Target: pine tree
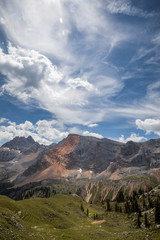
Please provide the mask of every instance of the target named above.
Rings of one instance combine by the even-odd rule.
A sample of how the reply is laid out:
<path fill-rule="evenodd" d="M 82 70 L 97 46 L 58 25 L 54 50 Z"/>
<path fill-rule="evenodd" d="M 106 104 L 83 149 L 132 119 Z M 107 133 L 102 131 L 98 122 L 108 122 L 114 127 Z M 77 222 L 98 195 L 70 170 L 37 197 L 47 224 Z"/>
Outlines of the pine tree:
<path fill-rule="evenodd" d="M 115 212 L 118 212 L 118 205 L 116 201 L 115 206 Z"/>
<path fill-rule="evenodd" d="M 137 192 L 135 191 L 133 191 L 133 200 L 135 200 L 137 196 Z"/>
<path fill-rule="evenodd" d="M 159 198 L 157 198 L 155 204 L 155 224 L 160 224 L 160 202 Z"/>
<path fill-rule="evenodd" d="M 130 204 L 128 200 L 126 200 L 125 204 L 124 208 L 125 206 L 125 213 L 129 213 L 128 214 L 131 212 L 131 208 Z"/>
<path fill-rule="evenodd" d="M 137 223 L 138 227 L 141 228 L 141 227 L 140 214 L 138 214 Z"/>
<path fill-rule="evenodd" d="M 119 210 L 119 212 L 122 213 L 122 207 L 120 205 Z"/>
<path fill-rule="evenodd" d="M 149 207 L 148 205 L 149 210 L 151 208 L 153 208 L 153 204 L 152 200 L 148 194 L 148 203 Z"/>
<path fill-rule="evenodd" d="M 81 205 L 81 211 L 84 212 L 84 208 L 82 202 Z"/>
<path fill-rule="evenodd" d="M 139 212 L 138 210 L 139 217 L 142 217 L 141 209 L 139 207 Z"/>
<path fill-rule="evenodd" d="M 123 190 L 120 190 L 118 193 L 116 198 L 117 202 L 124 202 L 124 197 Z"/>
<path fill-rule="evenodd" d="M 134 210 L 135 212 L 139 212 L 139 206 L 136 198 L 135 197 L 134 204 Z"/>
<path fill-rule="evenodd" d="M 111 211 L 110 202 L 108 198 L 107 201 L 107 211 Z"/>
<path fill-rule="evenodd" d="M 87 215 L 89 218 L 89 211 L 87 207 Z"/>
<path fill-rule="evenodd" d="M 140 188 L 138 192 L 138 195 L 142 195 L 144 192 L 145 191 Z"/>
<path fill-rule="evenodd" d="M 145 223 L 144 223 L 146 228 L 149 227 L 150 224 L 149 224 L 147 216 L 147 213 L 145 213 L 145 220 L 144 218 Z"/>
<path fill-rule="evenodd" d="M 146 207 L 145 197 L 143 193 L 143 209 L 147 208 Z"/>

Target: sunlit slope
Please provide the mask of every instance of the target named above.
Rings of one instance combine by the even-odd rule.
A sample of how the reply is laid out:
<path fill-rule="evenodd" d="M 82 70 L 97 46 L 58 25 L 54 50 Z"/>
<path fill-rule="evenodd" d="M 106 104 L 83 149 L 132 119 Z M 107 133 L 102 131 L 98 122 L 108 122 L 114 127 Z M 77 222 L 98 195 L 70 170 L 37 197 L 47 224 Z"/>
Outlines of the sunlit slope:
<path fill-rule="evenodd" d="M 150 230 L 146 229 L 138 229 L 132 219 L 128 218 L 127 214 L 122 213 L 108 212 L 107 214 L 105 206 L 94 206 L 84 203 L 80 197 L 69 195 L 56 195 L 52 198 L 44 199 L 39 198 L 35 199 L 29 199 L 21 201 L 14 201 L 4 196 L 0 196 L 0 239 L 13 240 L 33 239 L 37 240 L 41 239 L 48 240 L 52 239 L 59 240 L 64 239 L 69 240 L 100 240 L 133 239 L 137 236 L 137 239 L 143 239 L 147 234 L 149 239 L 159 240 L 157 232 L 150 233 Z M 93 214 L 97 214 L 99 218 L 95 221 L 93 218 Z M 84 208 L 84 213 L 81 209 L 81 203 Z M 87 216 L 87 210 L 88 208 L 89 216 Z"/>

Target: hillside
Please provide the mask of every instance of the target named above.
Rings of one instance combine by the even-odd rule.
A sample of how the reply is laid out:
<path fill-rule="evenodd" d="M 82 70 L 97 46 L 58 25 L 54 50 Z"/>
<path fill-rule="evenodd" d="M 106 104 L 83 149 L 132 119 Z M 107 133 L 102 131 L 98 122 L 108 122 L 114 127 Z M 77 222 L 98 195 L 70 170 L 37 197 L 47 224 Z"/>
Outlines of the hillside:
<path fill-rule="evenodd" d="M 130 218 L 125 213 L 113 212 L 106 212 L 106 206 L 90 205 L 86 203 L 79 197 L 70 195 L 56 195 L 52 198 L 46 199 L 32 199 L 20 201 L 14 201 L 8 198 L 9 197 L 0 196 L 0 239 L 4 240 L 5 239 L 10 240 L 17 239 L 24 240 L 31 239 L 36 240 L 44 239 L 48 240 L 55 239 L 59 240 L 62 239 L 67 240 L 71 239 L 82 240 L 97 240 L 101 239 L 116 240 L 124 240 L 126 239 L 131 240 L 136 238 L 138 239 L 159 240 L 159 230 L 153 228 L 152 230 L 147 228 L 141 229 L 137 227 L 134 217 Z M 82 205 L 84 209 L 84 213 L 82 210 Z M 88 217 L 87 214 L 87 208 L 88 210 Z"/>

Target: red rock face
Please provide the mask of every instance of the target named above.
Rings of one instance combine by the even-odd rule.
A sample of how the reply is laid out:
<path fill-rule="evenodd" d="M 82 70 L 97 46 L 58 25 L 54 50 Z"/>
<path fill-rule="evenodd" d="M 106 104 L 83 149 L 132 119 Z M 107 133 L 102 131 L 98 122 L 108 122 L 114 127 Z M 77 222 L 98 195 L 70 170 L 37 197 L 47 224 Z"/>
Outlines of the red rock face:
<path fill-rule="evenodd" d="M 49 167 L 55 163 L 57 167 L 57 163 L 65 168 L 67 168 L 71 161 L 72 157 L 72 153 L 73 153 L 75 148 L 79 142 L 80 140 L 80 136 L 78 135 L 69 135 L 66 139 L 59 144 L 57 146 L 50 150 L 44 155 L 42 157 L 40 160 L 41 166 L 39 164 L 40 169 L 45 169 L 43 168 Z"/>
<path fill-rule="evenodd" d="M 78 135 L 73 134 L 71 135 L 70 135 L 52 149 L 49 150 L 44 154 L 41 157 L 37 162 L 37 163 L 29 168 L 24 172 L 23 177 L 18 178 L 16 183 L 23 182 L 23 184 L 30 182 L 37 181 L 39 181 L 45 179 L 61 178 L 66 177 L 71 173 L 73 172 L 73 170 L 69 170 L 68 167 L 71 163 L 72 159 L 72 152 L 73 154 L 75 148 L 79 142 L 80 140 L 80 136 Z"/>
<path fill-rule="evenodd" d="M 51 158 L 52 163 L 54 161 L 61 161 L 63 163 L 67 163 L 69 159 L 71 153 L 72 153 L 79 142 L 80 141 L 80 137 L 79 135 L 75 135 L 71 134 L 73 135 L 69 135 L 65 141 L 63 141 L 54 148 L 50 150 L 47 154 L 48 157 Z"/>

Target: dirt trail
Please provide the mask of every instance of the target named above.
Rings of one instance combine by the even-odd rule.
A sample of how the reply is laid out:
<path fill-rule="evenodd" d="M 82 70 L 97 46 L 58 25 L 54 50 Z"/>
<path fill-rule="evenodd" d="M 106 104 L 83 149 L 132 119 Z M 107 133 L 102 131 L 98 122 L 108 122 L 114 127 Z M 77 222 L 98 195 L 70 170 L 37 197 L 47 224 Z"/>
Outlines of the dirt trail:
<path fill-rule="evenodd" d="M 105 220 L 98 220 L 94 221 L 90 224 L 95 224 L 99 225 L 107 221 Z"/>

